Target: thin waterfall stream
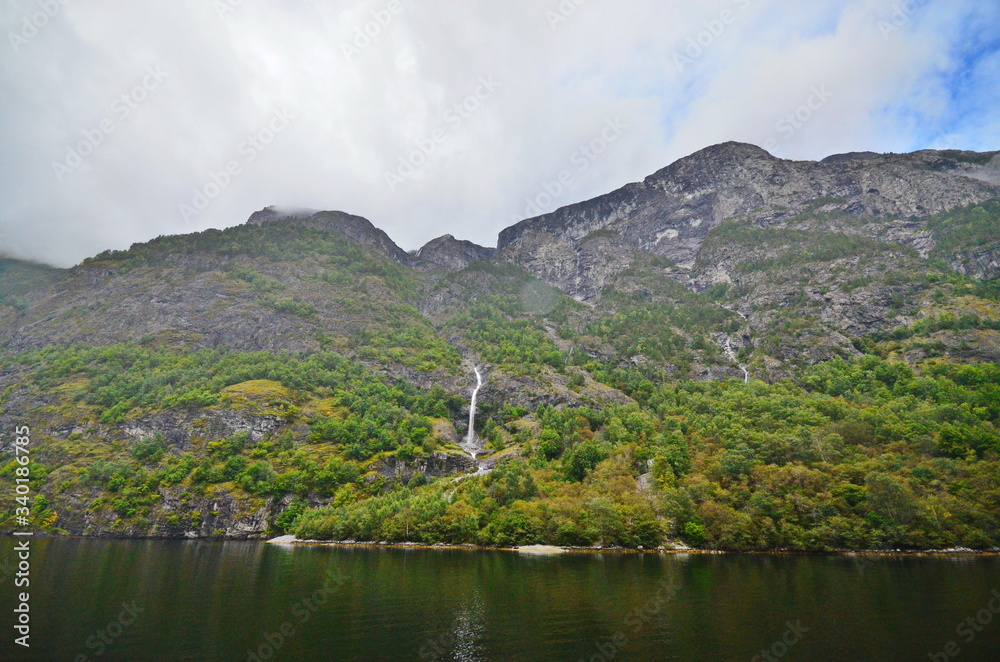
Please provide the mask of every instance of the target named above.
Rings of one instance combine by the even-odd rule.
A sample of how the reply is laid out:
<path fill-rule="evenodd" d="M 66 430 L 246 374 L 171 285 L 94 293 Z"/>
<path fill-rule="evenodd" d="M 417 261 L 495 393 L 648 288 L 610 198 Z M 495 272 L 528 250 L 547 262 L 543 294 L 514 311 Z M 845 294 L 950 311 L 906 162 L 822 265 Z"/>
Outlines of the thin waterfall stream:
<path fill-rule="evenodd" d="M 475 432 L 475 427 L 476 406 L 478 394 L 483 384 L 483 378 L 477 366 L 473 365 L 477 382 L 472 394 L 470 405 L 468 432 L 465 441 L 460 445 L 463 449 L 476 463 L 478 467 L 477 471 L 473 474 L 458 477 L 454 480 L 459 481 L 470 476 L 488 474 L 492 470 L 488 462 L 480 460 L 477 456 L 484 449 L 477 444 Z"/>
<path fill-rule="evenodd" d="M 476 405 L 478 393 L 483 384 L 481 374 L 477 367 L 473 365 L 477 381 L 477 384 L 472 394 L 470 406 L 469 419 L 469 427 L 465 446 L 467 451 L 475 461 L 476 458 L 475 435 L 475 428 L 474 430 L 476 411 Z"/>
<path fill-rule="evenodd" d="M 750 379 L 750 374 L 746 366 L 740 363 L 738 358 L 732 347 L 731 339 L 727 336 L 724 345 L 724 352 L 731 362 L 735 363 L 744 374 L 745 379 L 745 383 L 749 383 Z"/>

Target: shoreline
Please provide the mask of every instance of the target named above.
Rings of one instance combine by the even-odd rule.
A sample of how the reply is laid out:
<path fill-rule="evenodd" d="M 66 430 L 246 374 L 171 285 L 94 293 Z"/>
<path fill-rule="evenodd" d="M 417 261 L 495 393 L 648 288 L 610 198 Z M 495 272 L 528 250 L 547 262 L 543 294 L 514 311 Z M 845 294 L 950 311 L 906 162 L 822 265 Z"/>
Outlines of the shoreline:
<path fill-rule="evenodd" d="M 722 550 L 681 547 L 661 547 L 649 549 L 636 549 L 617 547 L 586 547 L 535 545 L 504 547 L 469 544 L 390 542 L 300 540 L 289 535 L 262 541 L 267 544 L 314 547 L 438 550 L 499 551 L 538 555 L 614 553 L 618 554 L 701 555 L 760 555 L 870 557 L 938 557 L 945 558 L 968 557 L 1000 557 L 1000 549 L 976 550 L 965 548 L 953 548 L 941 550 L 848 550 L 815 551 L 779 549 L 769 550 Z"/>
<path fill-rule="evenodd" d="M 412 542 L 299 540 L 293 536 L 232 538 L 216 537 L 113 536 L 93 536 L 73 534 L 54 534 L 47 532 L 35 532 L 35 539 L 61 539 L 127 541 L 200 542 L 212 543 L 243 542 L 292 546 L 385 549 L 493 551 L 513 552 L 537 555 L 614 553 L 619 554 L 700 555 L 742 555 L 880 557 L 931 557 L 948 558 L 971 557 L 1000 557 L 1000 548 L 981 550 L 959 547 L 939 550 L 871 549 L 838 549 L 826 551 L 781 549 L 753 550 L 738 550 L 691 548 L 680 543 L 673 547 L 661 546 L 656 548 L 642 549 L 609 546 L 605 547 L 582 547 L 553 545 L 487 546 L 468 543 L 418 543 Z M 13 536 L 12 531 L 0 531 L 0 538 Z"/>

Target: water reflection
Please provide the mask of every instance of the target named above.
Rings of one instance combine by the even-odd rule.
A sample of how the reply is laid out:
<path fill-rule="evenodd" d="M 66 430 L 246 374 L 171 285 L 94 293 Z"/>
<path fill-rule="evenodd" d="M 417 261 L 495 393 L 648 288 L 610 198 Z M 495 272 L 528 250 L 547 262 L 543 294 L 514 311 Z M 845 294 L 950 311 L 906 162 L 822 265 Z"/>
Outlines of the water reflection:
<path fill-rule="evenodd" d="M 989 602 L 991 590 L 1000 588 L 1000 560 L 993 558 L 922 558 L 866 557 L 860 571 L 857 557 L 650 555 L 599 554 L 544 556 L 462 550 L 404 550 L 275 546 L 244 542 L 39 540 L 33 558 L 33 647 L 28 651 L 12 651 L 9 639 L 1 644 L 2 660 L 122 660 L 248 660 L 252 651 L 274 650 L 270 660 L 376 660 L 506 661 L 604 659 L 627 660 L 748 660 L 761 651 L 787 647 L 781 660 L 921 660 L 955 637 L 955 627 Z M 144 611 L 97 656 L 87 640 L 107 628 L 128 600 Z M 1000 620 L 979 632 L 974 642 L 962 646 L 962 660 L 993 660 L 1000 647 Z M 784 644 L 791 622 L 807 628 L 791 647 Z M 8 605 L 14 600 L 9 582 L 0 591 Z M 11 613 L 4 609 L 1 627 L 11 632 Z"/>

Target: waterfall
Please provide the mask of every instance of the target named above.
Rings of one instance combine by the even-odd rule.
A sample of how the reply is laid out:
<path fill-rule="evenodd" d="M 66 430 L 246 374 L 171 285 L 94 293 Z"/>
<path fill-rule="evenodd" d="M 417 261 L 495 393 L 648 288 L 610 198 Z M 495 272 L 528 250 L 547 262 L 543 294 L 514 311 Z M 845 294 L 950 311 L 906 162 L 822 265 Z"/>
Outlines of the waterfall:
<path fill-rule="evenodd" d="M 472 394 L 469 417 L 469 426 L 466 444 L 468 451 L 472 456 L 475 460 L 474 440 L 475 436 L 474 427 L 476 411 L 476 404 L 478 393 L 482 385 L 482 378 L 480 372 L 475 365 L 474 368 L 477 380 L 477 384 Z"/>
<path fill-rule="evenodd" d="M 488 474 L 493 470 L 490 467 L 490 462 L 481 460 L 477 456 L 477 450 L 485 450 L 481 448 L 477 449 L 475 434 L 475 427 L 476 404 L 479 391 L 483 384 L 482 376 L 477 366 L 473 365 L 475 372 L 477 383 L 472 393 L 469 416 L 469 426 L 467 436 L 463 443 L 459 444 L 462 448 L 474 461 L 479 467 L 475 473 L 471 473 L 454 478 L 453 481 L 458 482 L 470 477 L 477 476 L 482 476 Z M 451 491 L 446 496 L 450 500 L 455 491 Z"/>
<path fill-rule="evenodd" d="M 740 370 L 744 373 L 745 383 L 749 383 L 750 379 L 750 374 L 747 368 L 739 362 L 738 358 L 732 348 L 731 339 L 727 336 L 724 345 L 724 350 L 727 357 L 734 363 L 736 363 Z"/>

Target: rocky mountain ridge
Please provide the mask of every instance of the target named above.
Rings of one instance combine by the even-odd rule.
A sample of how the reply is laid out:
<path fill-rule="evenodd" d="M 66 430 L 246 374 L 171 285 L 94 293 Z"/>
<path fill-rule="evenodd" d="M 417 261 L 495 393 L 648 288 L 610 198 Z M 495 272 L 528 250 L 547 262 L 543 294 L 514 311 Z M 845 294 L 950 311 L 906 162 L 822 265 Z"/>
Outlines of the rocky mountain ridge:
<path fill-rule="evenodd" d="M 488 260 L 495 254 L 495 249 L 480 246 L 466 240 L 457 240 L 450 233 L 429 242 L 413 253 L 413 257 L 421 263 L 445 269 L 450 272 L 460 272 L 471 264 L 484 260 Z"/>
<path fill-rule="evenodd" d="M 806 212 L 839 213 L 852 217 L 897 222 L 890 234 L 873 233 L 876 239 L 916 244 L 928 238 L 918 220 L 966 205 L 974 205 L 1000 195 L 1000 180 L 992 180 L 992 164 L 997 153 L 979 154 L 926 151 L 903 155 L 858 154 L 830 157 L 822 162 L 799 162 L 777 159 L 759 147 L 738 143 L 727 143 L 710 147 L 678 161 L 638 183 L 630 184 L 609 194 L 519 223 L 500 232 L 497 258 L 525 266 L 528 271 L 575 296 L 592 298 L 616 271 L 605 268 L 589 278 L 584 269 L 563 268 L 559 265 L 594 263 L 584 258 L 587 241 L 594 233 L 615 234 L 629 247 L 662 255 L 687 271 L 695 268 L 698 251 L 711 230 L 727 220 L 739 217 L 759 227 L 778 225 Z M 629 262 L 617 260 L 623 270 Z"/>
<path fill-rule="evenodd" d="M 633 185 L 507 228 L 494 250 L 446 235 L 409 254 L 365 218 L 341 212 L 266 208 L 238 227 L 154 239 L 124 251 L 107 251 L 65 271 L 0 259 L 0 429 L 29 423 L 35 436 L 40 523 L 87 535 L 257 537 L 291 525 L 305 508 L 399 497 L 513 457 L 531 461 L 502 480 L 472 475 L 449 490 L 471 490 L 464 505 L 440 504 L 455 529 L 506 541 L 520 502 L 538 497 L 530 481 L 544 480 L 552 494 L 607 493 L 605 482 L 627 503 L 636 498 L 632 473 L 641 472 L 645 491 L 656 494 L 683 480 L 690 492 L 666 510 L 674 534 L 698 535 L 683 528 L 697 499 L 706 523 L 719 513 L 701 482 L 708 476 L 735 496 L 744 477 L 782 480 L 777 472 L 805 470 L 839 484 L 847 474 L 829 472 L 828 460 L 850 458 L 850 470 L 867 476 L 871 457 L 895 458 L 885 444 L 911 444 L 897 456 L 919 464 L 934 452 L 965 463 L 961 475 L 924 463 L 919 471 L 951 483 L 912 482 L 912 489 L 946 499 L 963 493 L 963 482 L 990 472 L 976 463 L 997 439 L 989 364 L 1000 362 L 1000 208 L 995 153 L 923 152 L 908 155 L 844 154 L 813 163 L 782 161 L 753 146 L 730 143 L 702 150 Z M 467 434 L 474 366 L 484 375 L 475 428 L 489 456 L 470 458 L 457 443 Z M 933 430 L 903 433 L 892 417 L 932 391 L 940 391 L 912 416 L 935 421 Z M 767 410 L 720 436 L 734 415 L 710 422 L 704 417 L 720 405 L 744 415 L 748 397 Z M 872 525 L 817 481 L 818 504 Z M 596 500 L 557 497 L 557 508 L 581 506 Z M 498 518 L 490 503 L 510 505 L 510 520 Z M 994 531 L 985 505 L 976 530 Z M 580 484 L 614 448 L 615 460 Z M 881 469 L 911 480 L 888 458 Z M 887 404 L 861 417 L 874 396 Z M 877 435 L 870 418 L 889 421 Z M 798 398 L 791 418 L 785 398 Z M 855 496 L 862 485 L 838 486 Z"/>
<path fill-rule="evenodd" d="M 347 349 L 389 319 L 404 319 L 464 353 L 466 342 L 443 328 L 455 308 L 521 276 L 534 277 L 607 316 L 621 308 L 602 297 L 608 290 L 640 294 L 652 302 L 674 300 L 669 280 L 694 293 L 725 286 L 734 295 L 719 303 L 742 313 L 746 332 L 728 342 L 738 349 L 763 330 L 776 328 L 792 301 L 820 329 L 840 340 L 808 361 L 837 352 L 852 354 L 849 337 L 882 332 L 909 321 L 925 305 L 921 288 L 879 285 L 883 274 L 921 271 L 929 259 L 967 277 L 988 280 L 1000 275 L 1000 237 L 990 238 L 990 214 L 979 220 L 978 240 L 956 244 L 955 228 L 964 224 L 941 217 L 956 209 L 975 209 L 1000 195 L 997 154 L 930 150 L 906 154 L 851 153 L 809 163 L 778 159 L 752 144 L 727 143 L 706 148 L 618 191 L 518 223 L 500 233 L 497 250 L 445 235 L 408 254 L 367 219 L 342 212 L 269 208 L 254 213 L 244 226 L 183 237 L 165 237 L 124 251 L 104 253 L 69 270 L 33 270 L 16 261 L 6 261 L 6 299 L 0 299 L 0 338 L 7 353 L 53 344 L 145 342 L 182 346 L 308 352 L 330 343 Z M 495 284 L 460 294 L 449 274 L 468 274 L 470 281 Z M 310 248 L 311 243 L 347 251 L 335 258 Z M 831 242 L 844 245 L 836 254 L 818 248 Z M 627 276 L 637 268 L 656 283 Z M 410 368 L 397 367 L 396 373 L 418 380 Z M 288 262 L 281 253 L 285 248 L 301 257 Z M 357 276 L 341 274 L 346 264 Z"/>

